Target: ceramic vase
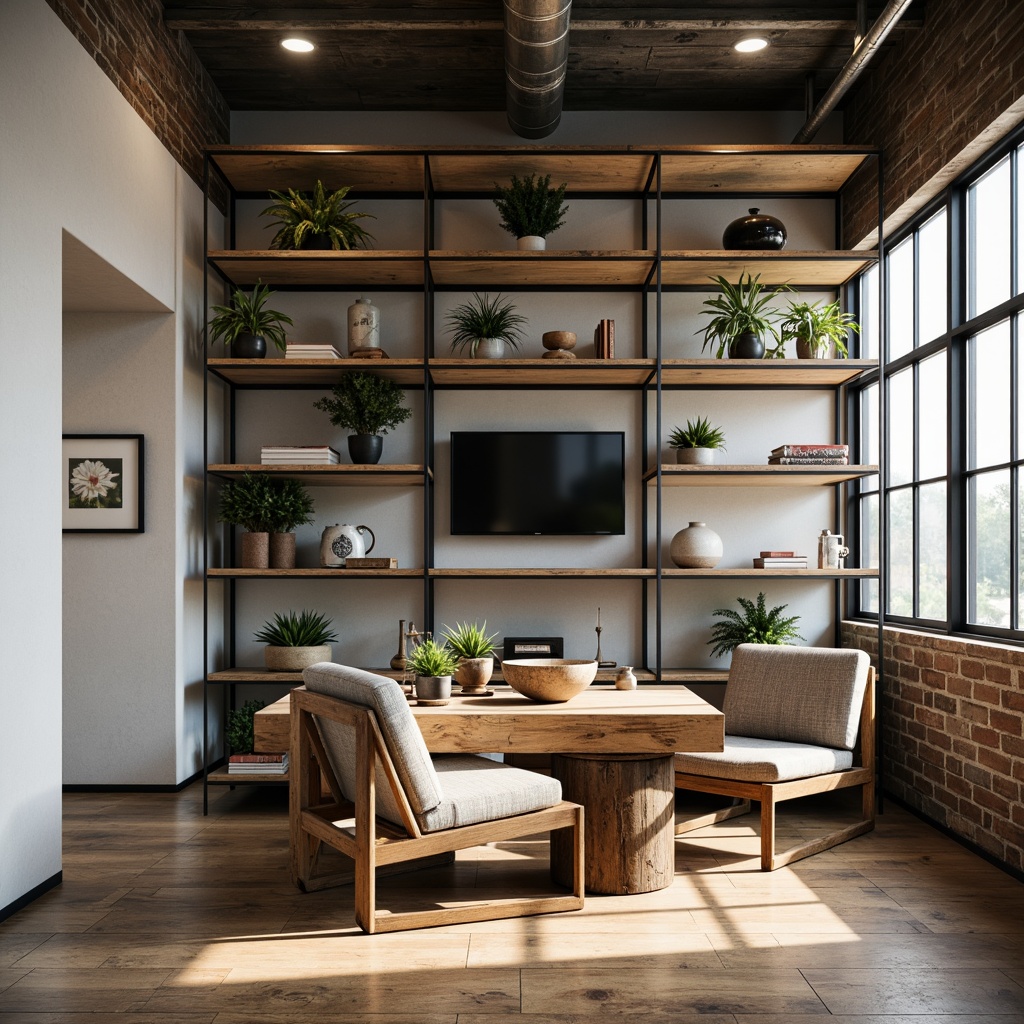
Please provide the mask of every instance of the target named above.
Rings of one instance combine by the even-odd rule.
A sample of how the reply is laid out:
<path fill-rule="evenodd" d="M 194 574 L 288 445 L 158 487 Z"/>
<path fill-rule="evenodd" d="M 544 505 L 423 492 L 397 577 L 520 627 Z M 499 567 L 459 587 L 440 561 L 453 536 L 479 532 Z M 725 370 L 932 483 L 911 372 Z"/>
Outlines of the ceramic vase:
<path fill-rule="evenodd" d="M 676 449 L 676 456 L 677 464 L 686 464 L 709 465 L 716 464 L 718 460 L 718 449 L 712 448 L 691 447 Z"/>
<path fill-rule="evenodd" d="M 770 215 L 760 213 L 758 208 L 750 208 L 748 216 L 739 218 L 728 225 L 723 234 L 723 248 L 733 250 L 781 250 L 785 246 L 787 239 L 786 229 L 780 220 Z"/>
<path fill-rule="evenodd" d="M 714 568 L 723 556 L 724 550 L 721 537 L 702 522 L 690 521 L 689 526 L 676 533 L 672 540 L 670 548 L 670 556 L 675 565 L 681 568 Z"/>
<path fill-rule="evenodd" d="M 615 680 L 615 688 L 619 690 L 634 690 L 637 686 L 637 680 L 631 666 L 621 666 L 618 671 Z"/>
<path fill-rule="evenodd" d="M 505 342 L 503 338 L 483 338 L 477 340 L 476 346 L 473 351 L 473 358 L 480 359 L 499 359 L 503 358 L 505 351 Z"/>
<path fill-rule="evenodd" d="M 543 236 L 533 235 L 522 236 L 517 239 L 517 249 L 521 251 L 540 251 L 546 249 L 546 240 Z"/>

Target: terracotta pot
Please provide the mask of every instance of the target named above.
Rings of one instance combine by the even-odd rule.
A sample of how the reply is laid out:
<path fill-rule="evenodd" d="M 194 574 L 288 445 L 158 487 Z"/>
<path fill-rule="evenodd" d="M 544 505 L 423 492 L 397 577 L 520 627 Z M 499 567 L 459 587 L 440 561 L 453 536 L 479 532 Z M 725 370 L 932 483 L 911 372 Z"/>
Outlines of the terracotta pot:
<path fill-rule="evenodd" d="M 462 687 L 462 693 L 479 693 L 484 691 L 492 676 L 494 663 L 493 657 L 470 658 L 460 658 L 452 679 Z"/>
<path fill-rule="evenodd" d="M 243 532 L 241 540 L 241 568 L 263 569 L 269 568 L 269 534 L 265 533 Z"/>
<path fill-rule="evenodd" d="M 306 647 L 280 647 L 268 645 L 264 650 L 264 656 L 266 668 L 273 671 L 300 671 L 305 668 L 321 662 L 328 662 L 332 660 L 332 646 L 328 644 L 322 646 Z"/>
<path fill-rule="evenodd" d="M 292 531 L 283 533 L 272 533 L 269 537 L 269 567 L 277 569 L 291 569 L 296 567 L 296 536 Z"/>

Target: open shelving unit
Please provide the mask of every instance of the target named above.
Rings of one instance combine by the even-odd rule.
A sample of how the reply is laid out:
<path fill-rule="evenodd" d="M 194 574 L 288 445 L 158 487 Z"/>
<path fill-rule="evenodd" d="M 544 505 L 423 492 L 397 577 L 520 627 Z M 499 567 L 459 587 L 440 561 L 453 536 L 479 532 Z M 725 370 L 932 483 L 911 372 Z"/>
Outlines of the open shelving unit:
<path fill-rule="evenodd" d="M 834 488 L 837 531 L 844 525 L 847 491 L 879 466 L 669 465 L 660 460 L 661 409 L 666 391 L 707 389 L 827 391 L 834 395 L 836 435 L 845 429 L 842 412 L 847 385 L 878 368 L 874 360 L 730 360 L 669 358 L 663 342 L 661 308 L 667 292 L 708 290 L 710 275 L 760 274 L 763 283 L 835 291 L 878 259 L 878 252 L 856 250 L 752 252 L 663 248 L 661 210 L 676 199 L 778 195 L 835 199 L 856 174 L 874 174 L 880 184 L 880 153 L 872 148 L 839 146 L 517 147 L 383 147 L 327 146 L 211 146 L 206 158 L 207 195 L 215 183 L 227 190 L 231 242 L 237 202 L 316 180 L 350 185 L 361 198 L 416 200 L 423 212 L 421 248 L 298 252 L 221 248 L 206 253 L 207 282 L 215 273 L 228 288 L 263 282 L 280 291 L 409 291 L 423 296 L 422 338 L 415 339 L 416 357 L 383 359 L 207 359 L 207 388 L 224 388 L 232 414 L 237 390 L 327 390 L 347 370 L 378 373 L 423 394 L 423 456 L 413 464 L 365 466 L 256 465 L 233 461 L 233 421 L 227 456 L 207 459 L 207 485 L 258 470 L 319 486 L 412 488 L 423 496 L 423 559 L 414 568 L 350 570 L 324 569 L 260 570 L 213 564 L 211 537 L 205 539 L 205 588 L 222 587 L 232 622 L 236 588 L 251 580 L 392 580 L 399 587 L 421 587 L 423 629 L 433 629 L 434 588 L 455 580 L 621 580 L 640 588 L 645 663 L 634 670 L 643 684 L 723 681 L 724 671 L 662 664 L 663 587 L 714 579 L 833 580 L 838 611 L 843 584 L 877 577 L 877 569 L 680 569 L 664 565 L 661 515 L 652 535 L 649 510 L 660 511 L 665 490 L 692 487 Z M 644 440 L 637 522 L 641 565 L 598 567 L 438 566 L 434 559 L 434 392 L 462 389 L 632 391 L 642 396 L 639 428 Z M 555 360 L 524 358 L 490 361 L 444 357 L 435 343 L 433 316 L 435 292 L 504 288 L 520 291 L 627 292 L 643 296 L 642 330 L 632 358 Z M 628 200 L 636 204 L 639 244 L 634 248 L 549 250 L 540 252 L 446 249 L 434 245 L 440 201 L 489 198 L 495 181 L 535 173 L 570 182 L 569 198 Z M 205 685 L 233 697 L 235 685 L 295 686 L 298 673 L 273 673 L 234 665 L 234 636 L 228 635 L 225 653 L 228 664 L 208 673 Z M 206 750 L 207 781 L 241 784 L 264 778 L 213 776 Z M 233 550 L 229 534 L 219 550 Z"/>

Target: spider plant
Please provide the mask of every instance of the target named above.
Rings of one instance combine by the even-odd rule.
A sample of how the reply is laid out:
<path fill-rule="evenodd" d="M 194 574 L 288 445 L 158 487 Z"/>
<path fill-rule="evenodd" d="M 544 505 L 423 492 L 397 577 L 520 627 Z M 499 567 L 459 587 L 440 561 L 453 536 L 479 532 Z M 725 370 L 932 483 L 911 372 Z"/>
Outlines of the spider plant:
<path fill-rule="evenodd" d="M 335 250 L 365 247 L 374 237 L 357 223 L 360 219 L 374 217 L 366 212 L 351 213 L 347 211 L 356 203 L 344 201 L 352 186 L 346 186 L 329 194 L 319 179 L 311 195 L 288 188 L 285 192 L 269 190 L 275 202 L 259 215 L 273 217 L 281 226 L 271 241 L 270 249 L 296 250 L 306 248 L 329 248 Z"/>
<path fill-rule="evenodd" d="M 220 340 L 229 345 L 233 343 L 244 333 L 260 337 L 272 342 L 283 352 L 286 348 L 286 339 L 283 324 L 292 325 L 292 318 L 278 311 L 264 308 L 267 301 L 272 294 L 269 288 L 258 281 L 250 295 L 238 288 L 233 294 L 230 306 L 216 305 L 212 307 L 215 315 L 209 322 L 211 342 Z"/>
<path fill-rule="evenodd" d="M 332 627 L 332 621 L 328 616 L 304 609 L 299 615 L 292 611 L 275 614 L 273 622 L 267 620 L 262 629 L 254 634 L 254 640 L 276 647 L 320 647 L 338 639 Z"/>
<path fill-rule="evenodd" d="M 743 611 L 743 615 L 732 609 L 716 609 L 712 614 L 723 620 L 712 624 L 712 639 L 707 642 L 713 646 L 712 655 L 717 656 L 731 652 L 738 644 L 749 643 L 783 645 L 794 639 L 803 639 L 795 629 L 800 616 L 783 617 L 782 613 L 788 605 L 781 605 L 768 610 L 765 606 L 765 594 L 759 593 L 755 603 L 741 597 L 737 599 Z"/>
<path fill-rule="evenodd" d="M 452 675 L 458 665 L 458 655 L 446 644 L 430 639 L 419 644 L 412 652 L 407 661 L 407 666 L 415 675 L 423 677 L 439 677 Z"/>
<path fill-rule="evenodd" d="M 833 347 L 842 358 L 848 355 L 846 341 L 850 332 L 859 333 L 860 327 L 853 315 L 842 311 L 838 300 L 829 303 L 815 302 L 791 303 L 779 325 L 781 340 L 780 344 L 791 338 L 804 345 L 812 357 L 826 355 Z"/>
<path fill-rule="evenodd" d="M 711 277 L 719 286 L 719 294 L 704 301 L 700 314 L 712 317 L 703 331 L 704 339 L 702 351 L 716 344 L 715 357 L 722 358 L 729 346 L 740 334 L 752 334 L 762 339 L 770 336 L 778 341 L 778 332 L 775 325 L 781 314 L 770 306 L 776 291 L 786 289 L 786 284 L 768 291 L 760 282 L 760 275 L 741 274 L 738 283 L 734 285 L 721 275 Z"/>
<path fill-rule="evenodd" d="M 687 420 L 686 427 L 675 427 L 669 437 L 669 446 L 674 449 L 693 448 L 706 448 L 726 450 L 724 434 L 721 428 L 711 426 L 709 420 L 705 417 L 694 420 Z"/>
<path fill-rule="evenodd" d="M 511 300 L 502 301 L 503 297 L 499 294 L 492 298 L 486 292 L 483 296 L 475 293 L 471 300 L 452 309 L 445 318 L 452 336 L 451 348 L 459 353 L 468 347 L 471 355 L 475 356 L 481 341 L 488 339 L 500 339 L 516 350 L 523 335 L 523 327 L 527 322 L 526 318 L 515 312 L 515 307 Z"/>
<path fill-rule="evenodd" d="M 485 621 L 482 626 L 466 623 L 457 624 L 454 628 L 444 625 L 443 630 L 443 639 L 458 657 L 469 659 L 484 658 L 493 656 L 497 634 L 487 635 Z"/>

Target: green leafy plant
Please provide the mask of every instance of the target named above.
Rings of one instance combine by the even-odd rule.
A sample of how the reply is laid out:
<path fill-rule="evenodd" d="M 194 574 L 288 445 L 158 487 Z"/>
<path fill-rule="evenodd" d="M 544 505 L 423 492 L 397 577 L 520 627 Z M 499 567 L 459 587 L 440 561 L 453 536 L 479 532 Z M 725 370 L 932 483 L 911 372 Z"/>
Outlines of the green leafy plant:
<path fill-rule="evenodd" d="M 304 484 L 297 480 L 285 479 L 274 482 L 274 497 L 270 528 L 270 532 L 292 532 L 300 525 L 311 523 L 314 506 L 312 498 Z"/>
<path fill-rule="evenodd" d="M 277 489 L 268 473 L 244 473 L 240 479 L 229 481 L 221 490 L 218 512 L 218 521 L 240 526 L 247 531 L 257 533 L 270 532 L 275 522 L 277 503 Z"/>
<path fill-rule="evenodd" d="M 550 174 L 541 178 L 532 174 L 522 180 L 513 174 L 510 186 L 495 184 L 496 194 L 493 201 L 501 216 L 501 227 L 517 238 L 532 235 L 545 237 L 561 227 L 568 207 L 563 205 L 567 182 L 553 189 L 550 184 Z"/>
<path fill-rule="evenodd" d="M 782 613 L 788 605 L 781 605 L 768 610 L 765 606 L 765 594 L 759 593 L 755 603 L 741 597 L 736 599 L 743 610 L 743 615 L 732 609 L 716 609 L 712 614 L 723 619 L 712 625 L 712 639 L 707 642 L 713 646 L 712 654 L 716 656 L 730 652 L 739 644 L 748 643 L 783 645 L 794 639 L 803 639 L 795 629 L 800 616 L 783 617 Z"/>
<path fill-rule="evenodd" d="M 251 753 L 254 745 L 254 714 L 266 706 L 264 701 L 254 699 L 245 702 L 238 708 L 227 711 L 225 730 L 225 736 L 231 753 Z"/>
<path fill-rule="evenodd" d="M 494 655 L 496 634 L 486 634 L 486 621 L 481 625 L 465 623 L 457 623 L 455 627 L 443 626 L 443 639 L 456 655 L 462 658 L 471 659 L 488 657 Z"/>
<path fill-rule="evenodd" d="M 263 337 L 283 352 L 286 348 L 286 338 L 283 325 L 292 325 L 292 318 L 278 311 L 264 308 L 267 301 L 273 292 L 259 280 L 250 295 L 238 288 L 234 291 L 230 306 L 216 305 L 212 307 L 216 315 L 209 321 L 210 339 L 214 342 L 221 340 L 230 346 L 240 335 L 249 334 Z"/>
<path fill-rule="evenodd" d="M 332 621 L 328 616 L 304 609 L 299 615 L 292 611 L 285 613 L 276 613 L 272 622 L 268 620 L 263 628 L 254 634 L 254 640 L 276 647 L 319 647 L 338 639 L 332 627 Z"/>
<path fill-rule="evenodd" d="M 780 347 L 790 338 L 808 343 L 815 354 L 826 352 L 833 346 L 842 358 L 848 355 L 846 342 L 850 332 L 859 333 L 860 327 L 853 314 L 842 311 L 838 300 L 829 303 L 815 302 L 790 303 L 779 325 L 780 337 Z"/>
<path fill-rule="evenodd" d="M 407 661 L 407 666 L 416 676 L 450 676 L 455 670 L 458 663 L 458 657 L 455 652 L 444 643 L 439 643 L 432 639 L 427 639 L 414 648 Z"/>
<path fill-rule="evenodd" d="M 413 411 L 402 406 L 405 391 L 395 382 L 376 374 L 361 372 L 345 373 L 332 390 L 332 397 L 325 397 L 315 402 L 314 407 L 329 414 L 332 424 L 343 429 L 348 429 L 358 434 L 386 435 L 389 431 L 410 418 Z"/>
<path fill-rule="evenodd" d="M 475 355 L 479 342 L 484 339 L 503 339 L 512 349 L 517 349 L 524 332 L 523 327 L 527 322 L 526 318 L 515 312 L 515 307 L 511 300 L 502 301 L 502 296 L 498 295 L 493 298 L 486 294 L 482 296 L 475 293 L 470 301 L 454 308 L 447 314 L 446 321 L 452 336 L 451 349 L 460 352 L 469 346 L 471 355 Z"/>
<path fill-rule="evenodd" d="M 669 437 L 669 446 L 674 449 L 691 448 L 709 448 L 725 450 L 725 437 L 721 428 L 711 426 L 706 416 L 693 421 L 688 419 L 685 427 L 675 427 Z"/>
<path fill-rule="evenodd" d="M 778 341 L 777 321 L 780 315 L 771 305 L 775 292 L 787 289 L 785 284 L 768 291 L 760 282 L 759 275 L 741 275 L 737 284 L 731 284 L 725 277 L 718 275 L 711 278 L 719 285 L 720 293 L 704 301 L 700 314 L 712 317 L 703 331 L 704 339 L 702 351 L 716 344 L 715 357 L 722 358 L 730 344 L 739 334 L 752 333 L 763 339 L 770 337 Z"/>
<path fill-rule="evenodd" d="M 318 180 L 312 194 L 289 189 L 284 192 L 270 190 L 270 196 L 276 201 L 259 215 L 273 217 L 281 226 L 270 243 L 270 249 L 292 250 L 310 246 L 311 242 L 327 240 L 332 250 L 360 248 L 373 241 L 373 236 L 357 223 L 360 219 L 369 218 L 374 219 L 373 215 L 363 212 L 349 213 L 349 209 L 355 205 L 354 201 L 344 201 L 352 186 L 347 186 L 328 194 L 322 182 Z"/>

